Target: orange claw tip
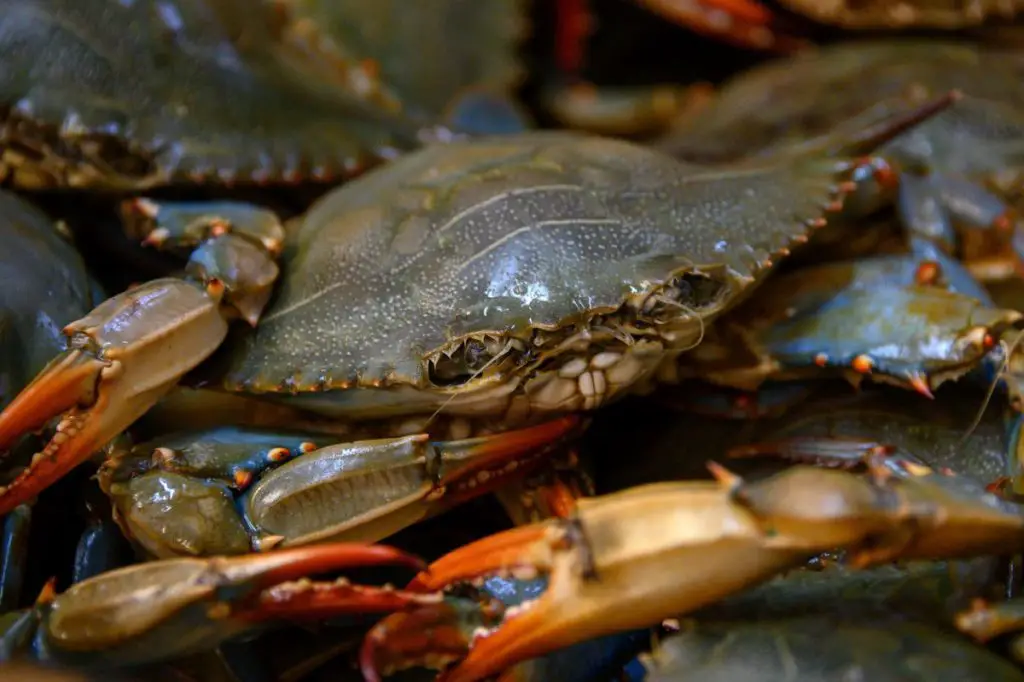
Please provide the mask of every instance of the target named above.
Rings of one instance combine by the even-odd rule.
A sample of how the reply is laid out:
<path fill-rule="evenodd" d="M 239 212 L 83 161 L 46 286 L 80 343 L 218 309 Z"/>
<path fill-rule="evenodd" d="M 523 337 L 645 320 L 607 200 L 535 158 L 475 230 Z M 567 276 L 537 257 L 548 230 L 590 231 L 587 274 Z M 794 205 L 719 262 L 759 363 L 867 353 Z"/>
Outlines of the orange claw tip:
<path fill-rule="evenodd" d="M 443 600 L 433 604 L 409 611 L 395 613 L 378 622 L 365 636 L 359 654 L 359 665 L 365 680 L 379 680 L 382 672 L 385 676 L 397 670 L 418 665 L 437 667 L 462 658 L 469 652 L 471 643 L 470 623 L 464 622 L 459 611 Z M 486 622 L 480 622 L 480 626 L 496 625 L 500 621 L 502 609 L 496 610 L 485 607 L 482 611 Z"/>
<path fill-rule="evenodd" d="M 934 399 L 934 396 L 928 384 L 927 378 L 922 374 L 913 374 L 908 377 L 908 381 L 912 389 L 921 395 L 929 399 Z"/>
<path fill-rule="evenodd" d="M 331 582 L 319 582 L 303 580 L 279 584 L 262 591 L 256 601 L 244 608 L 235 611 L 235 616 L 250 621 L 260 621 L 272 619 L 308 619 L 317 620 L 346 615 L 384 612 L 388 613 L 419 606 L 430 606 L 443 598 L 440 594 L 428 594 L 397 590 L 389 586 L 382 587 L 355 585 L 343 579 Z"/>
<path fill-rule="evenodd" d="M 56 577 L 52 577 L 47 580 L 36 599 L 35 604 L 40 606 L 52 603 L 56 598 L 57 594 L 56 589 Z"/>
<path fill-rule="evenodd" d="M 739 476 L 733 473 L 714 461 L 707 461 L 706 466 L 709 471 L 716 480 L 725 487 L 731 490 L 736 490 L 744 483 L 743 479 Z"/>
<path fill-rule="evenodd" d="M 492 677 L 522 661 L 543 656 L 553 651 L 571 646 L 581 641 L 604 634 L 616 628 L 594 630 L 584 624 L 574 623 L 572 615 L 568 614 L 545 593 L 529 607 L 505 619 L 501 626 L 486 636 L 475 639 L 469 652 L 460 663 L 438 676 L 438 682 L 478 682 Z"/>
<path fill-rule="evenodd" d="M 532 557 L 529 550 L 546 538 L 551 528 L 548 524 L 542 523 L 515 528 L 492 535 L 454 550 L 430 565 L 427 571 L 417 576 L 408 584 L 407 589 L 413 591 L 435 591 L 455 582 L 473 579 L 491 573 L 526 565 L 536 568 L 545 568 L 535 565 L 537 557 Z"/>
<path fill-rule="evenodd" d="M 63 352 L 47 365 L 15 398 L 0 414 L 0 449 L 7 449 L 24 433 L 38 429 L 50 419 L 74 407 L 82 395 L 92 388 L 96 375 L 105 364 L 77 350 Z"/>
<path fill-rule="evenodd" d="M 427 566 L 420 558 L 390 546 L 359 543 L 329 543 L 289 549 L 274 550 L 260 554 L 223 559 L 223 573 L 229 579 L 237 581 L 253 580 L 259 585 L 268 586 L 305 577 L 312 574 L 330 572 L 348 568 L 386 564 L 403 565 L 421 571 Z"/>
<path fill-rule="evenodd" d="M 28 467 L 21 471 L 7 487 L 0 487 L 0 516 L 5 515 L 21 504 L 29 502 L 39 493 L 69 472 L 117 434 L 102 417 L 110 406 L 102 391 L 87 410 L 78 410 L 77 403 L 80 398 L 91 394 L 108 364 L 78 350 L 64 352 L 48 364 L 0 415 L 0 449 L 7 447 L 25 432 L 33 430 L 57 415 L 63 415 L 54 435 L 41 451 L 34 455 Z"/>

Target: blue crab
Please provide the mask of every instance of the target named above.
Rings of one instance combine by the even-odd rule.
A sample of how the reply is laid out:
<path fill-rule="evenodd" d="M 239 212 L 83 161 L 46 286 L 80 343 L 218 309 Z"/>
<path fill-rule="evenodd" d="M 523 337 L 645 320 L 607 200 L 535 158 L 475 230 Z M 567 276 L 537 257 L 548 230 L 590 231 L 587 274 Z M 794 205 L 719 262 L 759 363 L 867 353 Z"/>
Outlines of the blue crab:
<path fill-rule="evenodd" d="M 234 205 L 217 219 L 194 222 L 188 208 L 141 204 L 162 243 L 195 245 L 185 279 L 154 280 L 114 297 L 68 328 L 69 346 L 0 416 L 0 448 L 59 414 L 58 432 L 27 471 L 0 493 L 0 512 L 11 509 L 106 444 L 170 392 L 185 373 L 197 367 L 193 381 L 227 394 L 258 397 L 285 406 L 287 417 L 262 426 L 314 426 L 297 420 L 294 410 L 327 418 L 377 419 L 382 441 L 358 445 L 387 460 L 391 451 L 426 447 L 425 425 L 454 441 L 481 435 L 475 446 L 491 451 L 493 442 L 506 458 L 488 468 L 489 487 L 498 484 L 506 462 L 538 444 L 503 431 L 548 421 L 547 434 L 556 441 L 575 427 L 563 413 L 591 410 L 647 382 L 665 358 L 694 346 L 710 322 L 736 303 L 840 204 L 864 153 L 952 103 L 950 95 L 834 140 L 834 145 L 780 162 L 743 164 L 727 169 L 688 166 L 644 147 L 601 138 L 563 133 L 537 133 L 454 142 L 425 148 L 331 191 L 286 233 L 263 213 Z M 239 469 L 279 451 L 260 440 L 226 467 L 230 477 Z M 239 327 L 218 356 L 197 368 L 228 340 L 228 321 L 239 316 L 258 324 L 254 330 Z M 279 271 L 270 254 L 283 248 L 285 278 L 272 300 L 269 291 Z M 417 496 L 442 497 L 447 490 L 436 477 L 431 488 L 417 483 Z M 155 469 L 169 460 L 156 446 Z M 724 201 L 739 195 L 751 197 L 754 203 Z M 300 458 L 287 465 L 292 472 L 303 466 Z"/>

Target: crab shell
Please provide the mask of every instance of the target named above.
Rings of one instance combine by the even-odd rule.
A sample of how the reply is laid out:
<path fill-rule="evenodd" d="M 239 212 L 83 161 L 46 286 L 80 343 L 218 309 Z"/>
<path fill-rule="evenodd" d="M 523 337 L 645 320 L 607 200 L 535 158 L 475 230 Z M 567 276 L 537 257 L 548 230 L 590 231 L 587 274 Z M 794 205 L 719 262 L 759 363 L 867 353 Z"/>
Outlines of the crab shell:
<path fill-rule="evenodd" d="M 418 127 L 368 102 L 345 86 L 330 61 L 311 57 L 276 36 L 270 9 L 239 0 L 211 3 L 200 0 L 113 2 L 106 0 L 28 0 L 6 3 L 0 13 L 0 178 L 9 174 L 20 187 L 53 186 L 143 188 L 171 181 L 291 181 L 307 178 L 323 180 L 349 175 L 371 162 L 417 144 Z"/>
<path fill-rule="evenodd" d="M 315 28 L 331 49 L 348 61 L 355 62 L 369 58 L 379 68 L 382 85 L 392 89 L 407 110 L 439 117 L 462 89 L 481 88 L 501 92 L 519 83 L 524 74 L 515 54 L 527 31 L 527 3 L 522 0 L 440 0 L 412 3 L 401 0 L 288 0 L 296 21 Z"/>
<path fill-rule="evenodd" d="M 882 157 L 925 162 L 946 171 L 966 175 L 1010 173 L 1020 166 L 1020 141 L 1024 136 L 1024 59 L 1014 52 L 941 41 L 901 40 L 876 40 L 834 46 L 770 63 L 741 74 L 723 87 L 720 93 L 699 115 L 684 121 L 657 146 L 683 159 L 720 162 L 750 155 L 769 154 L 789 145 L 830 132 L 838 125 L 889 101 L 903 98 L 913 100 L 954 89 L 963 93 L 964 98 L 947 110 L 878 149 Z"/>
<path fill-rule="evenodd" d="M 434 146 L 418 151 L 332 191 L 292 227 L 284 255 L 283 282 L 255 331 L 244 330 L 208 368 L 204 380 L 229 391 L 289 395 L 300 405 L 325 414 L 375 416 L 430 412 L 436 409 L 469 416 L 501 416 L 507 421 L 529 413 L 593 408 L 649 376 L 666 354 L 693 346 L 710 320 L 733 304 L 787 250 L 801 242 L 834 206 L 849 164 L 814 158 L 792 164 L 709 169 L 683 165 L 654 150 L 624 142 L 567 133 L 533 133 Z"/>
<path fill-rule="evenodd" d="M 67 323 L 84 315 L 93 306 L 91 284 L 79 253 L 57 231 L 48 217 L 26 201 L 6 191 L 0 191 L 0 288 L 0 357 L 4 358 L 0 371 L 0 407 L 4 406 L 66 345 L 62 330 Z"/>
<path fill-rule="evenodd" d="M 728 680 L 755 679 L 765 682 L 817 682 L 830 679 L 869 679 L 881 682 L 951 682 L 959 680 L 989 680 L 993 682 L 1022 682 L 1024 676 L 1012 663 L 966 640 L 933 627 L 896 619 L 844 619 L 839 615 L 750 622 L 734 622 L 702 624 L 659 642 L 655 655 L 645 660 L 648 666 L 647 682 L 724 682 Z"/>

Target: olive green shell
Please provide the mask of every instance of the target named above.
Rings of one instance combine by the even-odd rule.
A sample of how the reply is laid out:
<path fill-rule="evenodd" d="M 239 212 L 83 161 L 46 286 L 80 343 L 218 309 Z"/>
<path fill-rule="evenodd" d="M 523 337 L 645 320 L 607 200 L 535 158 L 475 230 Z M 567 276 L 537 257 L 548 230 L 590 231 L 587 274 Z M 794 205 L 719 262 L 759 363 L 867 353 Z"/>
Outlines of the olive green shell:
<path fill-rule="evenodd" d="M 649 292 L 675 273 L 714 270 L 734 297 L 781 251 L 804 239 L 810 223 L 822 217 L 844 167 L 836 162 L 810 159 L 795 164 L 716 170 L 685 166 L 653 150 L 629 143 L 566 133 L 531 133 L 434 146 L 414 153 L 336 189 L 311 208 L 286 249 L 282 283 L 255 332 L 244 334 L 233 348 L 225 385 L 232 390 L 303 392 L 353 386 L 428 385 L 424 357 L 456 338 L 483 332 L 522 334 L 530 328 L 553 328 L 619 308 L 627 296 Z"/>
<path fill-rule="evenodd" d="M 525 36 L 527 7 L 524 0 L 348 0 L 295 0 L 291 6 L 296 19 L 308 18 L 345 54 L 355 60 L 370 58 L 379 65 L 381 81 L 394 90 L 405 108 L 414 113 L 441 114 L 460 90 L 478 86 L 502 91 L 516 83 L 523 72 L 516 58 L 520 40 Z"/>
<path fill-rule="evenodd" d="M 94 163 L 97 177 L 78 179 L 76 184 L 140 187 L 171 179 L 271 180 L 345 175 L 374 156 L 417 145 L 415 127 L 362 102 L 331 78 L 326 65 L 303 58 L 273 36 L 270 10 L 261 3 L 242 0 L 133 0 L 21 0 L 2 2 L 0 20 L 0 113 L 8 109 L 32 123 L 18 130 L 29 138 L 18 147 L 36 152 L 46 147 L 72 165 Z"/>
<path fill-rule="evenodd" d="M 85 315 L 92 307 L 92 289 L 82 259 L 74 248 L 57 231 L 49 217 L 26 201 L 11 193 L 0 190 L 0 319 L 0 408 L 4 407 L 56 354 L 65 349 L 65 339 L 62 330 L 65 325 Z"/>
<path fill-rule="evenodd" d="M 952 615 L 992 589 L 995 561 L 981 558 L 962 562 L 917 562 L 858 570 L 842 566 L 838 561 L 824 561 L 817 570 L 796 570 L 703 610 L 678 633 L 659 643 L 651 659 L 646 682 L 904 682 L 1024 682 L 1024 671 L 952 629 Z"/>
<path fill-rule="evenodd" d="M 1012 664 L 965 638 L 922 625 L 894 620 L 884 623 L 842 623 L 823 617 L 818 618 L 726 624 L 710 624 L 695 631 L 678 634 L 664 641 L 655 666 L 645 682 L 834 682 L 849 680 L 877 682 L 1024 682 L 1024 674 Z"/>
<path fill-rule="evenodd" d="M 767 152 L 832 131 L 836 126 L 870 110 L 873 116 L 897 99 L 923 100 L 957 89 L 966 96 L 961 102 L 878 150 L 880 154 L 894 152 L 917 159 L 923 157 L 947 170 L 969 173 L 1024 165 L 1024 55 L 1018 52 L 981 48 L 964 43 L 904 39 L 847 43 L 767 64 L 744 73 L 725 84 L 711 104 L 657 144 L 658 148 L 690 161 L 719 162 Z"/>

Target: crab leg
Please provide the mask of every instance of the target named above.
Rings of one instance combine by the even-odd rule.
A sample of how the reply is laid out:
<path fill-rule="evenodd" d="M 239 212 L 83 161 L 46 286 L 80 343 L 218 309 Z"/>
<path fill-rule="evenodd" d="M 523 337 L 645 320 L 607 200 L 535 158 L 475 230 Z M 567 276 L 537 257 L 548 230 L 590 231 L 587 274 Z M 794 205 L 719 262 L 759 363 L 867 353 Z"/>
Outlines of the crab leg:
<path fill-rule="evenodd" d="M 39 428 L 54 417 L 60 416 L 56 434 L 11 485 L 0 489 L 0 514 L 5 514 L 64 475 L 144 414 L 177 383 L 178 379 L 213 353 L 226 338 L 229 320 L 238 316 L 255 325 L 279 272 L 272 255 L 280 246 L 280 235 L 271 216 L 233 205 L 222 208 L 223 216 L 202 220 L 197 210 L 167 209 L 165 227 L 148 232 L 166 243 L 195 246 L 187 266 L 188 280 L 169 278 L 155 280 L 108 299 L 83 318 L 66 326 L 67 350 L 49 363 L 0 415 L 0 450 L 6 449 L 25 432 Z M 147 210 L 150 220 L 157 221 L 160 210 L 151 202 L 135 203 Z"/>
<path fill-rule="evenodd" d="M 460 548 L 436 562 L 409 585 L 409 590 L 433 589 L 496 572 L 511 571 L 523 577 L 541 572 L 549 575 L 549 588 L 536 600 L 510 612 L 499 628 L 475 640 L 466 659 L 444 676 L 445 682 L 480 680 L 497 673 L 515 663 L 600 636 L 656 624 L 663 619 L 698 608 L 799 563 L 815 553 L 814 543 L 766 542 L 757 520 L 731 501 L 729 487 L 712 481 L 648 485 L 612 495 L 579 500 L 572 520 L 557 520 L 509 530 Z M 383 626 L 393 636 L 399 625 L 389 618 Z"/>
<path fill-rule="evenodd" d="M 358 586 L 341 579 L 334 581 L 309 581 L 305 576 L 355 567 L 391 564 L 419 568 L 424 564 L 415 557 L 391 547 L 344 543 L 335 543 L 232 558 L 180 559 L 152 562 L 108 572 L 76 584 L 60 596 L 47 596 L 37 608 L 44 647 L 36 653 L 62 663 L 85 668 L 110 668 L 153 662 L 215 647 L 233 637 L 254 632 L 275 622 L 323 618 L 349 614 L 377 613 L 436 603 L 437 596 L 399 591 L 389 587 Z"/>
<path fill-rule="evenodd" d="M 360 666 L 367 682 L 378 682 L 380 677 L 411 667 L 439 668 L 466 656 L 478 632 L 498 626 L 507 613 L 547 587 L 544 579 L 492 578 L 486 581 L 475 599 L 448 596 L 439 604 L 401 613 L 378 622 L 367 634 L 360 655 Z M 579 682 L 609 678 L 650 643 L 650 629 L 639 629 L 583 642 L 541 658 L 525 661 L 503 672 L 498 678 L 502 682 L 537 682 L 556 679 L 565 682 Z"/>
<path fill-rule="evenodd" d="M 465 546 L 440 559 L 410 584 L 409 589 L 435 589 L 496 571 L 545 572 L 550 586 L 538 599 L 507 615 L 500 628 L 476 638 L 463 662 L 443 675 L 445 682 L 472 682 L 493 675 L 513 664 L 602 635 L 646 626 L 689 612 L 762 581 L 825 550 L 846 548 L 851 566 L 865 567 L 900 559 L 957 558 L 1012 551 L 1024 546 L 1024 516 L 1017 507 L 1000 501 L 964 477 L 939 475 L 920 465 L 903 470 L 868 461 L 869 476 L 799 465 L 761 481 L 747 482 L 717 465 L 709 464 L 717 483 L 687 482 L 642 486 L 604 497 L 579 500 L 574 518 L 514 529 Z M 399 629 L 394 620 L 384 623 L 392 637 Z"/>
<path fill-rule="evenodd" d="M 352 584 L 343 579 L 323 582 L 305 580 L 307 575 L 348 568 L 393 564 L 414 567 L 423 566 L 418 558 L 387 546 L 335 543 L 221 560 L 226 569 L 219 570 L 224 579 L 218 586 L 218 592 L 228 591 L 226 597 L 217 600 L 231 607 L 231 618 L 253 623 L 272 620 L 319 619 L 351 614 L 388 612 L 435 601 L 436 597 L 396 590 L 389 587 L 377 587 Z"/>
<path fill-rule="evenodd" d="M 569 415 L 524 428 L 459 440 L 433 441 L 425 434 L 338 443 L 324 436 L 256 429 L 224 428 L 165 437 L 127 449 L 119 443 L 112 446 L 97 479 L 114 504 L 115 518 L 128 535 L 154 556 L 236 554 L 260 549 L 327 541 L 378 541 L 429 516 L 503 486 L 543 466 L 552 450 L 581 430 L 583 419 Z M 202 506 L 203 523 L 197 523 L 196 503 Z"/>

